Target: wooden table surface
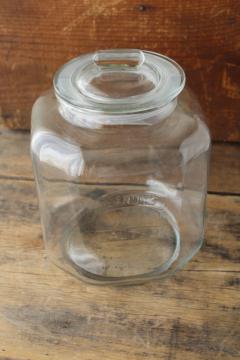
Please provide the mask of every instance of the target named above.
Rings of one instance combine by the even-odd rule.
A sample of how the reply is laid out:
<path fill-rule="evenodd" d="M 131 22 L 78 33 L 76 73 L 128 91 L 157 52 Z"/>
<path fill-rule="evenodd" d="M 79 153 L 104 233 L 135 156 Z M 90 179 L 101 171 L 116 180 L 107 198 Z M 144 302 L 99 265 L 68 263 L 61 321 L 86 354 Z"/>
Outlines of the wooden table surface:
<path fill-rule="evenodd" d="M 24 132 L 14 132 L 3 130 L 0 136 L 0 269 L 0 360 L 104 360 L 183 360 L 240 359 L 240 249 L 239 245 L 240 197 L 240 146 L 232 144 L 214 144 L 213 149 L 208 201 L 208 217 L 205 246 L 185 268 L 174 277 L 133 287 L 98 287 L 80 282 L 48 262 L 43 246 L 36 194 L 29 155 L 29 134 Z"/>

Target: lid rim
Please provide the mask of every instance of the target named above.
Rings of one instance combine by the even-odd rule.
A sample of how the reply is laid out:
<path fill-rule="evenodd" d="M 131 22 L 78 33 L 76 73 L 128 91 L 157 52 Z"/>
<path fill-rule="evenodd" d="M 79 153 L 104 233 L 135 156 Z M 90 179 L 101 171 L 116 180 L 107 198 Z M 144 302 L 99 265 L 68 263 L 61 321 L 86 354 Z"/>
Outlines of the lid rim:
<path fill-rule="evenodd" d="M 162 95 L 161 102 L 159 99 L 160 95 L 156 89 L 156 88 L 145 93 L 123 98 L 119 99 L 112 98 L 108 98 L 108 101 L 103 102 L 95 101 L 90 98 L 86 98 L 81 92 L 75 102 L 73 97 L 72 99 L 60 89 L 59 83 L 62 79 L 63 84 L 61 84 L 64 90 L 64 81 L 69 81 L 69 77 L 67 77 L 60 79 L 61 75 L 66 71 L 66 68 L 76 64 L 82 62 L 82 66 L 86 66 L 86 60 L 88 60 L 94 56 L 96 56 L 96 53 L 92 53 L 80 56 L 71 60 L 59 68 L 56 72 L 53 79 L 53 85 L 56 97 L 60 102 L 64 102 L 67 105 L 75 108 L 82 112 L 90 112 L 96 114 L 118 115 L 144 113 L 154 111 L 163 107 L 176 98 L 184 88 L 186 81 L 185 73 L 182 67 L 174 60 L 164 55 L 151 51 L 142 51 L 144 55 L 157 58 L 158 59 L 160 66 L 164 61 L 167 66 L 171 65 L 173 70 L 175 71 L 175 79 L 174 74 L 171 80 L 178 81 L 175 88 L 171 89 L 168 93 Z M 143 101 L 133 102 L 135 100 L 144 100 L 142 99 L 149 100 L 144 102 Z M 155 97 L 150 98 L 150 101 L 148 95 L 154 95 L 155 92 Z M 111 50 L 111 51 L 123 51 L 124 49 Z M 130 50 L 140 51 L 137 49 L 127 49 Z M 128 99 L 128 102 L 124 102 L 125 99 Z M 77 68 L 73 69 L 75 73 Z M 150 63 L 151 66 L 156 64 Z M 85 63 L 83 63 L 84 59 Z"/>

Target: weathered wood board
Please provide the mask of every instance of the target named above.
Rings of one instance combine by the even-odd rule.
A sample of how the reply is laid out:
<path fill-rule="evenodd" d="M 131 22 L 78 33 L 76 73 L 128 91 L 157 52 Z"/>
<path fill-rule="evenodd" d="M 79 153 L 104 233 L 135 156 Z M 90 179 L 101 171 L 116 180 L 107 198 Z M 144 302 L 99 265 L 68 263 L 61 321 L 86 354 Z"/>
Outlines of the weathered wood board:
<path fill-rule="evenodd" d="M 203 248 L 185 268 L 174 277 L 160 281 L 153 281 L 144 285 L 129 287 L 98 287 L 81 282 L 49 263 L 43 246 L 35 186 L 31 172 L 31 166 L 28 153 L 29 134 L 25 133 L 7 131 L 0 135 L 0 326 L 0 360 L 67 360 L 71 359 L 92 360 L 143 360 L 206 360 L 218 359 L 231 360 L 240 358 L 240 295 L 239 291 L 240 277 L 239 227 L 240 203 L 238 146 L 217 144 L 213 146 L 212 169 L 210 181 L 211 194 L 207 198 L 208 217 L 205 244 Z M 221 167 L 227 170 L 221 171 Z"/>
<path fill-rule="evenodd" d="M 240 8 L 238 0 L 214 0 L 210 3 L 206 0 L 185 1 L 173 0 L 147 0 L 143 2 L 135 0 L 130 1 L 124 0 L 74 0 L 70 1 L 60 0 L 48 0 L 40 2 L 33 0 L 0 0 L 0 7 L 0 103 L 2 120 L 8 126 L 14 128 L 29 128 L 31 106 L 40 93 L 51 86 L 53 74 L 60 65 L 80 54 L 106 48 L 137 48 L 150 50 L 162 53 L 176 59 L 186 71 L 188 85 L 195 91 L 206 114 L 214 140 L 240 141 L 240 123 L 239 119 L 240 107 L 240 51 Z"/>

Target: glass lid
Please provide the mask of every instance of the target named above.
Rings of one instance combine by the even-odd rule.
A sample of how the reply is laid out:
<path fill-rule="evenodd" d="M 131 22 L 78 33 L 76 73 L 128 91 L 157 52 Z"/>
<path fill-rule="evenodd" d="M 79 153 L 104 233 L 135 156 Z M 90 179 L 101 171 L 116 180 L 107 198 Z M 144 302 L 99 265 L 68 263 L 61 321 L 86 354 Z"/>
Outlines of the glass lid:
<path fill-rule="evenodd" d="M 137 113 L 151 110 L 155 110 L 166 105 L 176 97 L 180 93 L 184 86 L 185 82 L 185 75 L 183 69 L 175 62 L 169 58 L 153 52 L 130 49 L 122 49 L 120 50 L 104 50 L 78 57 L 67 63 L 60 68 L 55 75 L 54 80 L 54 88 L 57 97 L 68 104 L 86 111 L 115 114 L 124 114 Z"/>

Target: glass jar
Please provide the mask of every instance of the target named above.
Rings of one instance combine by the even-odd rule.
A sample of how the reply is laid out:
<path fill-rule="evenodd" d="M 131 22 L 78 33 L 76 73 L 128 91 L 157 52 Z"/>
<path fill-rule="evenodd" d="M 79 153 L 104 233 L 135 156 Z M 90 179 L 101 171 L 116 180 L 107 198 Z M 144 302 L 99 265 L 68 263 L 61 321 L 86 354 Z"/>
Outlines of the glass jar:
<path fill-rule="evenodd" d="M 72 60 L 59 69 L 54 78 L 54 88 L 38 98 L 33 107 L 31 149 L 34 172 L 36 180 L 45 245 L 50 258 L 56 265 L 87 281 L 100 284 L 130 284 L 170 275 L 185 264 L 201 247 L 204 235 L 204 223 L 210 136 L 199 106 L 193 94 L 185 88 L 185 74 L 181 67 L 171 59 L 153 52 L 127 49 L 123 50 L 107 50 L 81 56 Z"/>

